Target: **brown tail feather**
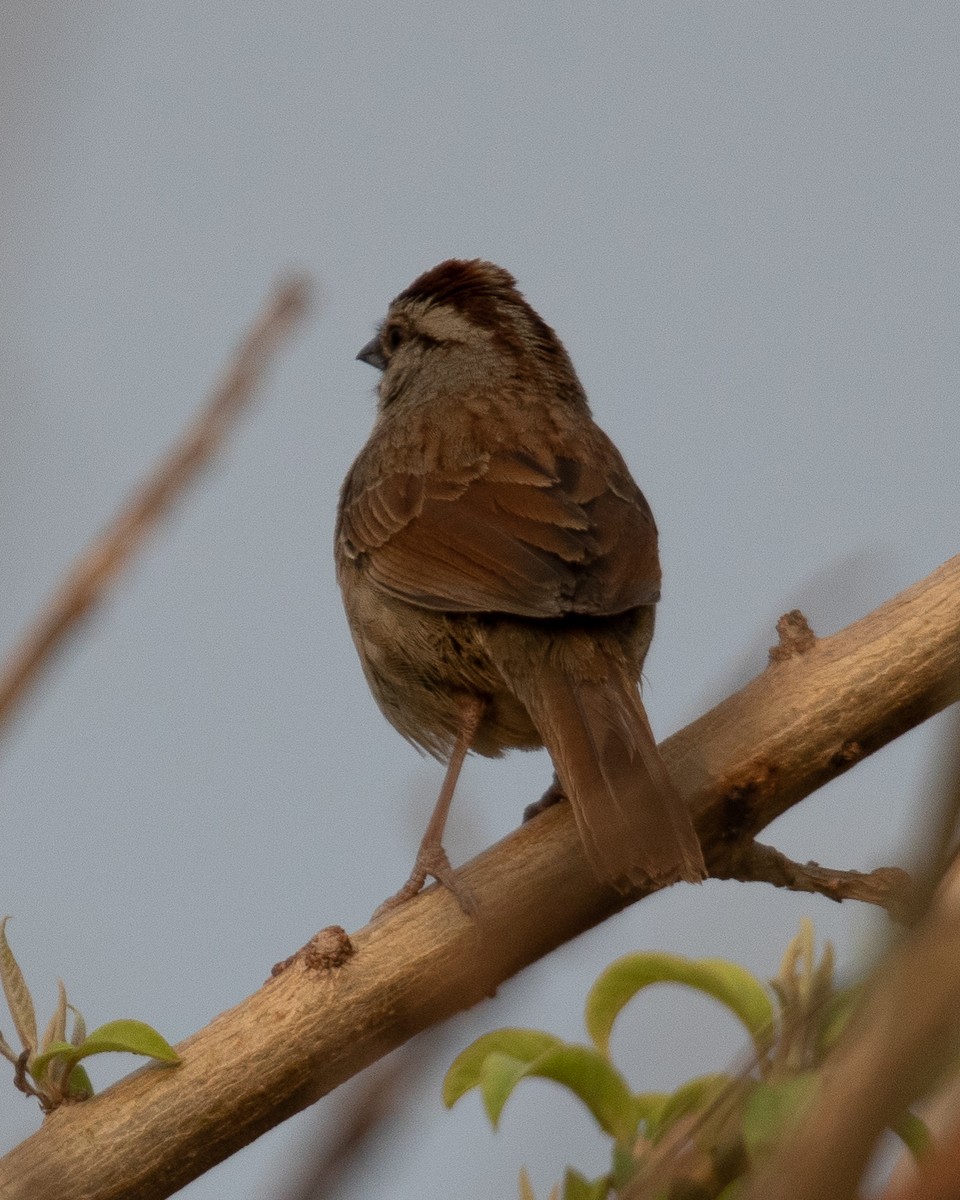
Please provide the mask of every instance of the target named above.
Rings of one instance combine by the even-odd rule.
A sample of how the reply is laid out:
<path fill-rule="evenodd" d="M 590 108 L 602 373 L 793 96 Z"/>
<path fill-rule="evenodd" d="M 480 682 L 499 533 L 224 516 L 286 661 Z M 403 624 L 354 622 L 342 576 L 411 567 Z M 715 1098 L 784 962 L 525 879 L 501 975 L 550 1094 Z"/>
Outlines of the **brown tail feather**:
<path fill-rule="evenodd" d="M 509 682 L 527 708 L 553 760 L 564 794 L 570 800 L 585 851 L 597 875 L 622 891 L 648 883 L 664 885 L 681 880 L 697 882 L 707 875 L 701 850 L 688 810 L 670 778 L 655 742 L 636 687 L 614 663 L 612 675 L 603 682 L 576 680 L 556 665 L 543 663 L 541 669 Z"/>

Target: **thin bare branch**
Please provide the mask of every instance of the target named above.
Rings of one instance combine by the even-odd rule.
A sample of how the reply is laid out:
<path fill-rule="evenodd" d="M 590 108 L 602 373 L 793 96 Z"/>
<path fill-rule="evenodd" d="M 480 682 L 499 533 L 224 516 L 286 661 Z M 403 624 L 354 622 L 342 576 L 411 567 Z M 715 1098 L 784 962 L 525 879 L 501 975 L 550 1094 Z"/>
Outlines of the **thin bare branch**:
<path fill-rule="evenodd" d="M 105 596 L 115 580 L 161 519 L 219 449 L 227 433 L 250 400 L 277 347 L 306 310 L 308 291 L 304 280 L 293 280 L 279 286 L 268 306 L 248 332 L 204 410 L 126 504 L 106 530 L 81 555 L 0 670 L 0 731 L 5 730 L 27 691 L 78 624 Z"/>
<path fill-rule="evenodd" d="M 61 1108 L 48 1118 L 43 1128 L 0 1160 L 1 1200 L 61 1200 L 67 1179 L 71 1200 L 160 1200 L 420 1032 L 481 1000 L 524 967 L 644 894 L 624 898 L 598 882 L 585 859 L 568 804 L 554 805 L 461 869 L 464 881 L 479 901 L 479 920 L 466 919 L 451 894 L 435 887 L 350 937 L 334 931 L 327 940 L 337 953 L 303 954 L 246 1000 L 177 1047 L 183 1061 L 176 1069 L 144 1068 L 85 1103 Z M 693 813 L 710 868 L 727 874 L 741 847 L 777 816 L 848 767 L 957 698 L 960 687 L 960 560 L 957 556 L 924 580 L 835 636 L 820 639 L 803 653 L 772 664 L 751 683 L 663 744 L 664 759 Z"/>
<path fill-rule="evenodd" d="M 898 867 L 881 867 L 867 873 L 857 871 L 826 868 L 812 862 L 801 864 L 793 861 L 774 848 L 755 841 L 746 844 L 741 854 L 725 868 L 711 872 L 714 877 L 735 879 L 746 882 L 767 882 L 774 886 L 796 891 L 820 894 L 838 902 L 848 898 L 884 907 L 898 922 L 907 920 L 912 910 L 912 887 L 909 873 Z"/>

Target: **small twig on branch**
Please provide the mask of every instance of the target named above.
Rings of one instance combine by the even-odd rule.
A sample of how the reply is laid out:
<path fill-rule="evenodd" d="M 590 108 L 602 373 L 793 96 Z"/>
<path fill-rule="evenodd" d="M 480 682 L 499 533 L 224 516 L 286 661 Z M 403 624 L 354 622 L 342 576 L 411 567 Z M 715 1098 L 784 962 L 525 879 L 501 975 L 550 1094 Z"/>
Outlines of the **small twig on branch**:
<path fill-rule="evenodd" d="M 83 553 L 0 670 L 0 733 L 6 728 L 21 699 L 78 623 L 105 595 L 108 589 L 163 516 L 219 449 L 229 429 L 249 402 L 278 345 L 305 312 L 309 292 L 304 280 L 292 280 L 278 287 L 267 308 L 245 336 L 223 378 L 200 415 L 98 539 Z"/>
<path fill-rule="evenodd" d="M 857 871 L 825 868 L 813 862 L 802 864 L 793 861 L 773 847 L 754 841 L 744 845 L 743 851 L 722 868 L 711 872 L 713 877 L 735 879 L 746 882 L 766 882 L 778 887 L 796 891 L 820 894 L 838 902 L 848 898 L 884 907 L 894 919 L 903 922 L 909 917 L 912 905 L 912 887 L 910 877 L 902 868 L 884 867 L 865 873 Z"/>

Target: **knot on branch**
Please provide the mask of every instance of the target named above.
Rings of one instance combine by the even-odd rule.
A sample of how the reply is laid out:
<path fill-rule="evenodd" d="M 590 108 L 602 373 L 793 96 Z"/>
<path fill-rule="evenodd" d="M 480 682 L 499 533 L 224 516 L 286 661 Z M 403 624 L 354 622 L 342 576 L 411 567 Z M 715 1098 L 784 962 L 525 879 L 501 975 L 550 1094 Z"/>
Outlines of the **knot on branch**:
<path fill-rule="evenodd" d="M 334 925 L 321 930 L 293 955 L 274 965 L 271 971 L 271 978 L 280 975 L 296 962 L 300 961 L 309 970 L 331 970 L 341 967 L 356 953 L 356 949 L 349 936 L 342 927 Z"/>
<path fill-rule="evenodd" d="M 810 627 L 804 614 L 797 608 L 779 617 L 776 627 L 780 642 L 769 650 L 769 663 L 783 662 L 806 653 L 815 646 L 818 639 Z"/>

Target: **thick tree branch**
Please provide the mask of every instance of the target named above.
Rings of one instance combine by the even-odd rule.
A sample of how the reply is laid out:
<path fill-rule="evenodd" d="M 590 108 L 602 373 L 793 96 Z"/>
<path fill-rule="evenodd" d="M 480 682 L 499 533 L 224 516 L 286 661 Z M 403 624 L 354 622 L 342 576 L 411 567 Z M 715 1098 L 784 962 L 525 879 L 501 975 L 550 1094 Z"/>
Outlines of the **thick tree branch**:
<path fill-rule="evenodd" d="M 249 402 L 279 342 L 305 312 L 308 291 L 304 281 L 292 281 L 279 287 L 267 308 L 249 330 L 205 409 L 115 518 L 111 525 L 85 550 L 0 670 L 0 734 L 5 729 L 24 695 L 82 619 L 101 601 L 114 581 L 159 522 L 220 447 L 229 429 Z"/>
<path fill-rule="evenodd" d="M 568 806 L 556 805 L 462 868 L 466 882 L 480 904 L 481 920 L 466 920 L 452 896 L 435 887 L 352 938 L 332 928 L 254 995 L 181 1044 L 182 1066 L 141 1070 L 86 1103 L 57 1110 L 39 1131 L 0 1160 L 0 1197 L 7 1200 L 154 1200 L 166 1196 L 430 1025 L 474 1004 L 523 967 L 631 902 L 598 884 L 584 858 Z M 663 744 L 666 762 L 693 811 L 711 870 L 729 876 L 745 844 L 774 818 L 856 762 L 956 699 L 960 690 L 960 561 L 960 556 L 860 621 L 771 665 L 751 683 Z"/>

